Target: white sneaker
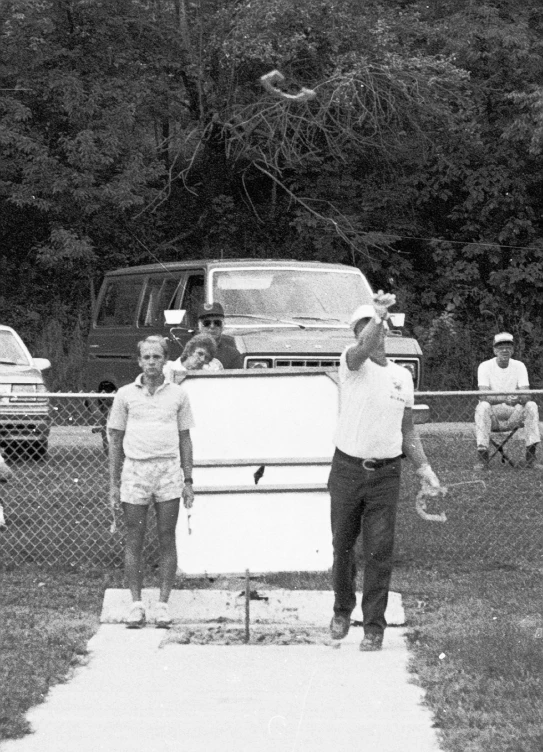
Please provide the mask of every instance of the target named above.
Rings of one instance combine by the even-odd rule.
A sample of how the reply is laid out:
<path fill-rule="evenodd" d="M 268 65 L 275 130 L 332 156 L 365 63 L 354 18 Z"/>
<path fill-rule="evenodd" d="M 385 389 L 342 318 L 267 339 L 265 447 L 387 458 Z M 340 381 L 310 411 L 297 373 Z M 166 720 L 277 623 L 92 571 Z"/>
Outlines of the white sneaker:
<path fill-rule="evenodd" d="M 132 603 L 126 620 L 126 624 L 127 628 L 138 629 L 145 626 L 146 620 L 145 608 L 142 601 L 137 601 Z"/>
<path fill-rule="evenodd" d="M 157 628 L 168 629 L 170 628 L 172 623 L 172 619 L 169 611 L 168 604 L 164 602 L 158 602 L 155 607 L 154 614 L 156 625 Z"/>

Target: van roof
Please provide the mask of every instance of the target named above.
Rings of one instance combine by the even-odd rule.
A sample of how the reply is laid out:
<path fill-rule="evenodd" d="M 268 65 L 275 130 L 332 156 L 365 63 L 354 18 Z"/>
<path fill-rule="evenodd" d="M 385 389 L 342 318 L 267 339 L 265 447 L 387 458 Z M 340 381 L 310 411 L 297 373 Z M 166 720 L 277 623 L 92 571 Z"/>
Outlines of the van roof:
<path fill-rule="evenodd" d="M 302 266 L 307 267 L 360 271 L 357 268 L 337 263 L 328 263 L 315 261 L 295 260 L 239 258 L 241 259 L 201 259 L 186 261 L 167 262 L 125 267 L 107 272 L 105 276 L 115 276 L 130 273 L 150 273 L 164 271 L 174 271 L 206 267 L 207 268 L 234 268 L 238 266 L 248 266 L 283 267 L 287 266 L 298 267 Z"/>

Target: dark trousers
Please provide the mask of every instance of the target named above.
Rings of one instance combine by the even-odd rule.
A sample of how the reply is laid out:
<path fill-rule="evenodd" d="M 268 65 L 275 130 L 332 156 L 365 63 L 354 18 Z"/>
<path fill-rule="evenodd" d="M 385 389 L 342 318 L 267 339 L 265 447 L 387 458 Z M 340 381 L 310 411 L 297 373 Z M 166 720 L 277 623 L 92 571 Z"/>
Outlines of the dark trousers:
<path fill-rule="evenodd" d="M 395 523 L 400 484 L 401 466 L 400 458 L 382 467 L 367 469 L 360 463 L 336 451 L 333 459 L 328 485 L 331 497 L 331 518 L 334 557 L 333 562 L 334 614 L 350 616 L 356 605 L 356 565 L 354 547 L 361 529 L 364 559 L 364 571 L 362 609 L 364 630 L 366 634 L 382 635 L 386 626 L 385 613 L 392 570 Z"/>

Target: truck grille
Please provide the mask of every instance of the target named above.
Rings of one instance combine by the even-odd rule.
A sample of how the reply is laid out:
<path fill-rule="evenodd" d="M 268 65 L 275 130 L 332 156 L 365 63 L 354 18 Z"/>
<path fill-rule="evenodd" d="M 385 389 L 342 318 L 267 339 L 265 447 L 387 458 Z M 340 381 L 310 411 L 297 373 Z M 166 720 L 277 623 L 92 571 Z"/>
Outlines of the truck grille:
<path fill-rule="evenodd" d="M 339 366 L 339 358 L 293 358 L 289 359 L 283 358 L 274 358 L 273 367 L 315 367 L 330 368 Z"/>
<path fill-rule="evenodd" d="M 326 356 L 317 358 L 304 356 L 293 356 L 289 358 L 263 355 L 264 356 L 253 356 L 246 358 L 245 368 L 338 368 L 340 360 L 338 356 Z M 419 388 L 420 375 L 419 362 L 416 358 L 388 356 L 390 360 L 408 369 L 413 378 L 415 388 Z"/>

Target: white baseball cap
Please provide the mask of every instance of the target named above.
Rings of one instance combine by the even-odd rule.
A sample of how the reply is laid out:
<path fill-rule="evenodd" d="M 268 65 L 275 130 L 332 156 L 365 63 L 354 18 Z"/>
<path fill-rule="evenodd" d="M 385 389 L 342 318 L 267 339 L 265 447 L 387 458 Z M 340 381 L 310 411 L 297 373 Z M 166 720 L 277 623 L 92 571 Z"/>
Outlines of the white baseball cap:
<path fill-rule="evenodd" d="M 373 306 L 367 304 L 363 304 L 356 309 L 352 315 L 350 321 L 350 325 L 353 330 L 357 327 L 356 326 L 360 320 L 367 318 L 371 319 L 375 314 L 375 310 Z"/>
<path fill-rule="evenodd" d="M 514 345 L 514 339 L 513 335 L 507 332 L 502 332 L 497 334 L 496 334 L 493 341 L 493 345 L 495 346 L 499 344 L 509 344 Z"/>

